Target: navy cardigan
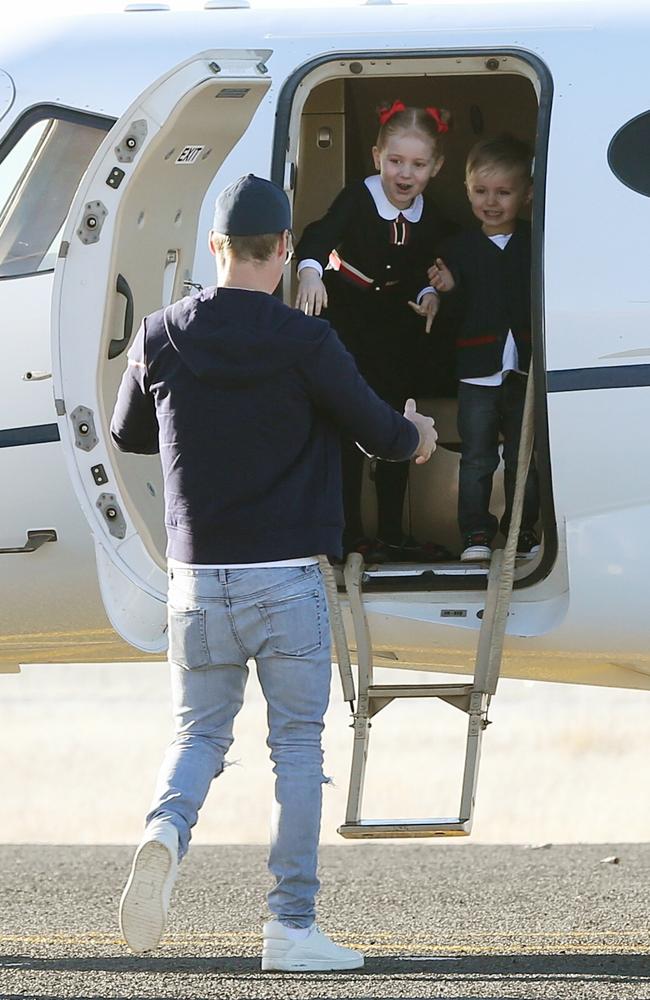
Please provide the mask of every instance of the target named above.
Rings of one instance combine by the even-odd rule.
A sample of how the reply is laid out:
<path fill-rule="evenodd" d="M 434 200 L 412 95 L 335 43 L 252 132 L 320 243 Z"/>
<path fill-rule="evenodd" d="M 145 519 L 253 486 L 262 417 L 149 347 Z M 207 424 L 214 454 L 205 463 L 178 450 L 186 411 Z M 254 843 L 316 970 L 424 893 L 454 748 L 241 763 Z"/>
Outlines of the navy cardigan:
<path fill-rule="evenodd" d="M 456 343 L 457 374 L 460 379 L 485 377 L 501 370 L 503 351 L 508 332 L 512 331 L 518 351 L 520 370 L 527 371 L 530 363 L 531 347 L 531 257 L 530 224 L 518 219 L 515 230 L 504 249 L 500 249 L 479 229 L 465 230 L 450 238 L 441 248 L 441 256 L 453 274 L 456 285 L 452 296 L 461 313 Z"/>
<path fill-rule="evenodd" d="M 419 438 L 416 427 L 380 399 L 363 381 L 353 359 L 327 321 L 306 316 L 264 292 L 211 287 L 146 317 L 128 353 L 128 364 L 120 386 L 110 429 L 115 445 L 122 451 L 150 454 L 160 451 L 164 482 L 168 556 L 189 563 L 236 563 L 274 561 L 322 553 L 340 555 L 343 522 L 339 434 L 350 435 L 369 453 L 391 460 L 408 460 L 416 451 Z"/>

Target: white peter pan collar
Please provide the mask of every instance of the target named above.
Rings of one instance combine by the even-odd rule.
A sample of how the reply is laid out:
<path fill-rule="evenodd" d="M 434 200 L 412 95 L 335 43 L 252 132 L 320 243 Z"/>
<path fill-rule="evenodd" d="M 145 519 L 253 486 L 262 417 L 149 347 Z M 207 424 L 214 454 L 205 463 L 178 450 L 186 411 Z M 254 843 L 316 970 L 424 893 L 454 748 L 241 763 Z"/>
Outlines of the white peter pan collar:
<path fill-rule="evenodd" d="M 416 196 L 409 208 L 401 210 L 393 205 L 386 196 L 381 181 L 380 175 L 372 175 L 366 178 L 364 182 L 370 193 L 375 203 L 377 211 L 380 217 L 388 221 L 394 221 L 400 214 L 408 221 L 412 223 L 418 223 L 422 215 L 424 199 L 421 193 Z"/>

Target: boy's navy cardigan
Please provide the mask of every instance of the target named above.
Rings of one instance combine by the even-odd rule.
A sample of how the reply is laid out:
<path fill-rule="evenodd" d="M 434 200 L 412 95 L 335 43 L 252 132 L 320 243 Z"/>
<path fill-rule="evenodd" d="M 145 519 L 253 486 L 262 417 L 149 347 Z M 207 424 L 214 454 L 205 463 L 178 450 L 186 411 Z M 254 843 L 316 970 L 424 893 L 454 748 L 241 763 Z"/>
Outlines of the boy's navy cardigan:
<path fill-rule="evenodd" d="M 128 353 L 128 364 L 120 386 L 111 425 L 112 440 L 121 451 L 149 454 L 160 452 L 164 481 L 168 556 L 187 563 L 237 563 L 273 561 L 320 554 L 340 555 L 343 520 L 339 438 L 342 432 L 360 443 L 367 452 L 393 461 L 411 458 L 420 440 L 416 427 L 380 399 L 363 381 L 352 358 L 327 321 L 306 316 L 267 293 L 228 288 L 210 288 L 146 317 Z"/>
<path fill-rule="evenodd" d="M 479 229 L 465 230 L 450 238 L 441 248 L 441 256 L 453 274 L 456 286 L 452 295 L 460 309 L 461 316 L 456 342 L 457 375 L 459 379 L 485 377 L 501 370 L 504 345 L 509 331 L 513 333 L 518 353 L 520 370 L 527 371 L 530 363 L 531 347 L 531 254 L 530 223 L 518 219 L 514 232 L 504 250 L 498 247 Z"/>

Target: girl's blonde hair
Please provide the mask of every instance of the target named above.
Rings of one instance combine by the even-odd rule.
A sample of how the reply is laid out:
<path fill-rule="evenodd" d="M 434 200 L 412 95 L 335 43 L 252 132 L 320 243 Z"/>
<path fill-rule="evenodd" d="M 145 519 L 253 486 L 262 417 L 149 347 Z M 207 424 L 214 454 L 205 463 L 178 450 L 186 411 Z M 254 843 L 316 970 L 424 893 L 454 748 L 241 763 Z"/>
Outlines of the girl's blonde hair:
<path fill-rule="evenodd" d="M 448 110 L 434 107 L 421 108 L 405 106 L 401 101 L 397 100 L 390 105 L 386 102 L 378 108 L 378 114 L 380 121 L 380 126 L 376 141 L 376 145 L 379 150 L 383 149 L 391 136 L 399 132 L 419 132 L 425 136 L 431 141 L 434 152 L 438 153 L 442 152 L 442 136 L 449 131 L 451 123 L 451 115 Z"/>

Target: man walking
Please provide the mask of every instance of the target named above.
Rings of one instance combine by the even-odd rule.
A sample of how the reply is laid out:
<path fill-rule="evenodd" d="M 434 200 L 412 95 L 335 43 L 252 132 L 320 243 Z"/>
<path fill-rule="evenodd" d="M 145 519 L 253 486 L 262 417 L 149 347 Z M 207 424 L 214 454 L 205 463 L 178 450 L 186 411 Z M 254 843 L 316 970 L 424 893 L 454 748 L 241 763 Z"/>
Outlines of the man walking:
<path fill-rule="evenodd" d="M 288 307 L 273 295 L 289 255 L 290 209 L 286 195 L 277 185 L 249 174 L 226 188 L 217 200 L 210 247 L 217 260 L 218 284 L 146 317 L 130 350 L 111 425 L 114 443 L 123 451 L 150 454 L 160 451 L 164 481 L 169 585 L 168 602 L 169 644 L 175 735 L 164 758 L 146 826 L 120 906 L 120 925 L 129 947 L 137 953 L 155 948 L 162 935 L 178 862 L 188 850 L 191 832 L 212 780 L 221 773 L 233 736 L 233 721 L 242 704 L 250 659 L 254 659 L 268 708 L 268 739 L 276 780 L 269 865 L 275 883 L 267 900 L 273 918 L 264 925 L 262 969 L 292 971 L 351 969 L 364 965 L 361 953 L 335 945 L 315 924 L 316 871 L 323 781 L 321 735 L 329 694 L 331 659 L 327 607 L 317 554 L 341 555 L 342 515 L 339 436 L 344 431 L 370 453 L 385 459 L 426 461 L 435 447 L 434 421 L 417 413 L 411 400 L 404 418 L 372 393 L 329 324 Z"/>

